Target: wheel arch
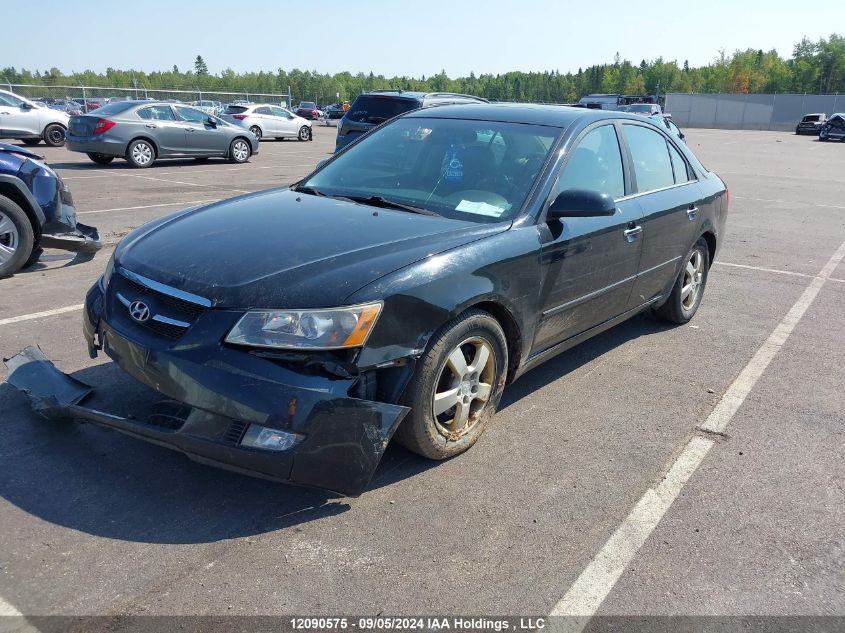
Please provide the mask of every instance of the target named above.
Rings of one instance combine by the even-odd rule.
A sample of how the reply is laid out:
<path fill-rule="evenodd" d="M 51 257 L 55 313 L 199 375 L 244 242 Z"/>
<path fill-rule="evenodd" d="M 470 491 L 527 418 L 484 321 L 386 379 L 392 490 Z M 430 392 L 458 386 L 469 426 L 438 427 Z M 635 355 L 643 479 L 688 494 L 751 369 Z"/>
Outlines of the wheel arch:
<path fill-rule="evenodd" d="M 134 137 L 127 143 L 126 148 L 124 155 L 125 157 L 130 145 L 136 141 L 143 140 L 149 143 L 153 148 L 155 152 L 155 158 L 158 158 L 160 155 L 160 149 L 156 141 L 152 137 L 144 135 L 139 135 Z"/>
<path fill-rule="evenodd" d="M 42 233 L 42 227 L 46 220 L 43 212 L 32 195 L 23 185 L 20 181 L 10 176 L 4 175 L 0 175 L 0 195 L 7 197 L 20 206 L 26 214 L 32 226 L 35 237 L 35 245 L 39 244 Z"/>
<path fill-rule="evenodd" d="M 227 156 L 231 156 L 231 152 L 232 144 L 237 140 L 242 140 L 246 142 L 249 149 L 250 155 L 251 157 L 253 154 L 252 143 L 250 139 L 240 134 L 232 138 L 227 149 Z"/>
<path fill-rule="evenodd" d="M 701 236 L 706 241 L 708 246 L 709 260 L 709 267 L 712 267 L 713 262 L 715 257 L 717 246 L 717 239 L 715 233 L 710 230 L 706 230 Z"/>
<path fill-rule="evenodd" d="M 515 316 L 503 303 L 490 299 L 484 299 L 463 308 L 458 316 L 473 308 L 489 313 L 499 324 L 503 329 L 507 343 L 508 353 L 507 384 L 513 382 L 520 364 L 523 343 L 521 329 Z"/>

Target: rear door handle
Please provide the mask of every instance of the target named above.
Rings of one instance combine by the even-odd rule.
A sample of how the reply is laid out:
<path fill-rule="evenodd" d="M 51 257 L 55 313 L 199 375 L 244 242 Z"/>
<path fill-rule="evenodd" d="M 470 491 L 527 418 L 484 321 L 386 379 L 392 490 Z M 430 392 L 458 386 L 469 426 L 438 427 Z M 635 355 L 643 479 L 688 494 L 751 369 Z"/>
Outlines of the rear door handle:
<path fill-rule="evenodd" d="M 156 129 L 158 126 L 155 124 L 145 124 L 145 127 L 152 129 Z"/>
<path fill-rule="evenodd" d="M 638 225 L 628 229 L 623 232 L 624 237 L 628 242 L 632 242 L 636 241 L 638 237 L 642 232 L 642 226 Z"/>
<path fill-rule="evenodd" d="M 189 132 L 194 132 L 195 130 L 194 128 L 190 127 L 186 127 L 185 130 Z"/>
<path fill-rule="evenodd" d="M 688 208 L 687 213 L 689 220 L 694 220 L 696 217 L 698 213 L 699 209 L 695 206 L 690 206 L 692 207 Z"/>

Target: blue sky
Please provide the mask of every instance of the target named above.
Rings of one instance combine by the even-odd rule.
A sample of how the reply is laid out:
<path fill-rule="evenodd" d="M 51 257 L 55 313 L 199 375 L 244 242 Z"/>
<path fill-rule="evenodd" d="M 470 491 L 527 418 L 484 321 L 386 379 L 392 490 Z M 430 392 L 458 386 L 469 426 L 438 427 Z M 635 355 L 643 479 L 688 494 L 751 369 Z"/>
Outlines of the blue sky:
<path fill-rule="evenodd" d="M 391 75 L 427 76 L 445 69 L 450 76 L 514 70 L 571 70 L 612 60 L 616 52 L 636 62 L 661 56 L 698 66 L 712 60 L 721 47 L 730 52 L 737 48 L 776 49 L 786 57 L 803 35 L 815 39 L 836 30 L 845 31 L 845 0 L 815 0 L 811 3 L 750 0 L 664 1 L 650 0 L 558 1 L 546 0 L 424 1 L 350 0 L 220 2 L 216 0 L 177 3 L 154 0 L 128 2 L 32 0 L 14 3 L 15 24 L 32 28 L 4 28 L 0 41 L 0 67 L 102 71 L 109 67 L 143 70 L 190 68 L 197 53 L 203 56 L 212 74 L 229 67 L 237 71 L 299 68 L 333 73 L 343 70 Z"/>

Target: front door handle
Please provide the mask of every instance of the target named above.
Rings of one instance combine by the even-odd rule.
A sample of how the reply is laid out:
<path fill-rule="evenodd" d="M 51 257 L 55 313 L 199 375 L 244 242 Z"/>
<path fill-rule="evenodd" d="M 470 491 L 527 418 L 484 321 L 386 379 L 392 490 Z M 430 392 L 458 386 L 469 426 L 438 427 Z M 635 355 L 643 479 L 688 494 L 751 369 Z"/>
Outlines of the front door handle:
<path fill-rule="evenodd" d="M 694 206 L 690 206 L 687 211 L 687 213 L 689 220 L 693 220 L 695 219 L 697 215 L 699 210 L 698 207 Z"/>
<path fill-rule="evenodd" d="M 638 225 L 632 227 L 625 230 L 623 234 L 625 238 L 628 242 L 633 242 L 637 240 L 640 233 L 642 233 L 642 226 Z"/>
<path fill-rule="evenodd" d="M 155 124 L 146 124 L 145 127 L 151 129 L 156 129 L 158 126 Z"/>
<path fill-rule="evenodd" d="M 194 128 L 190 127 L 186 127 L 185 130 L 189 132 L 194 132 L 195 130 Z"/>

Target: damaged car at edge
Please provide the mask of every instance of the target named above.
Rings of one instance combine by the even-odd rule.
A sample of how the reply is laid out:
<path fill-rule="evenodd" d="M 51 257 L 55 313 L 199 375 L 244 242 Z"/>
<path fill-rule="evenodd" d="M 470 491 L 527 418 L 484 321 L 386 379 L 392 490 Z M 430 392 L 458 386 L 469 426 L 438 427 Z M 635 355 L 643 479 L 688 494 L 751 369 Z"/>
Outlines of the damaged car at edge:
<path fill-rule="evenodd" d="M 126 372 L 178 404 L 179 411 L 140 422 L 79 406 L 90 388 L 59 372 L 32 347 L 10 360 L 10 382 L 27 392 L 42 414 L 86 419 L 180 451 L 199 461 L 249 474 L 354 495 L 364 492 L 390 439 L 430 459 L 446 459 L 472 447 L 495 410 L 505 385 L 537 364 L 644 310 L 677 324 L 687 323 L 697 311 L 725 225 L 727 188 L 674 136 L 645 118 L 615 112 L 554 107 L 497 104 L 448 106 L 409 113 L 384 124 L 342 150 L 294 186 L 250 194 L 162 217 L 126 235 L 85 300 L 84 329 L 92 357 L 101 349 Z"/>
<path fill-rule="evenodd" d="M 77 252 L 81 251 L 94 252 L 101 247 L 97 230 L 76 221 L 76 212 L 71 193 L 59 175 L 43 162 L 43 157 L 27 149 L 13 145 L 0 143 L 0 278 L 6 277 L 37 261 L 44 246 Z"/>

